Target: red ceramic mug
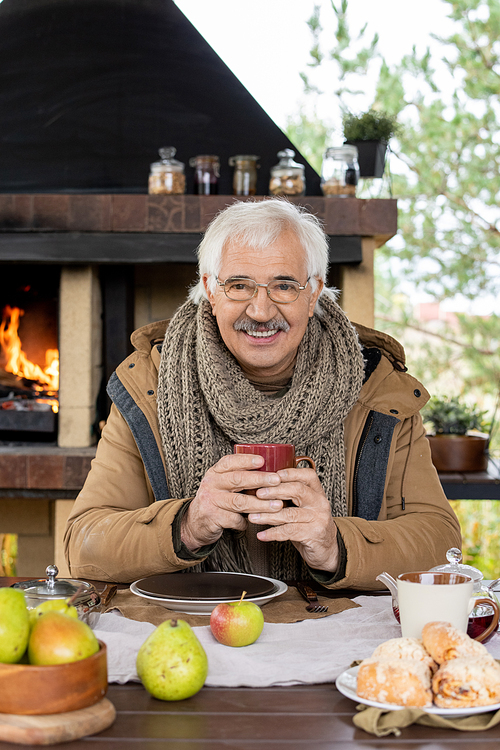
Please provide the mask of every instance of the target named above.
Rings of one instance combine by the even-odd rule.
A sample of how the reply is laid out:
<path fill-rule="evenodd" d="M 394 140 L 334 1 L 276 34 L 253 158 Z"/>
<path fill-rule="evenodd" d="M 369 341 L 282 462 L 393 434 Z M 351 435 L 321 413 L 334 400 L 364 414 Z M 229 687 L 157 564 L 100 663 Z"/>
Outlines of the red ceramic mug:
<path fill-rule="evenodd" d="M 292 444 L 270 444 L 236 444 L 234 447 L 234 454 L 251 454 L 264 456 L 264 465 L 256 471 L 276 472 L 282 469 L 289 468 L 297 468 L 301 461 L 306 461 L 315 470 L 315 463 L 309 456 L 295 456 L 295 446 Z M 257 490 L 246 490 L 246 494 L 255 494 Z"/>

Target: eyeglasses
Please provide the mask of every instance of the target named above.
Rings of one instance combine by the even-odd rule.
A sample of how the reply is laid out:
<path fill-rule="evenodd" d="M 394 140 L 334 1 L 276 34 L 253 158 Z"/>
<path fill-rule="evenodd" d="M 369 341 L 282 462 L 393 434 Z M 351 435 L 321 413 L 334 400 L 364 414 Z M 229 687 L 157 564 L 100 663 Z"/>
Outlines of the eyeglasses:
<path fill-rule="evenodd" d="M 309 280 L 308 278 L 304 286 L 295 281 L 287 279 L 284 280 L 278 279 L 272 281 L 267 284 L 260 284 L 252 279 L 244 278 L 233 278 L 235 277 L 221 281 L 216 277 L 216 281 L 219 286 L 223 287 L 225 295 L 231 300 L 236 301 L 249 301 L 257 294 L 259 286 L 265 288 L 270 299 L 275 302 L 283 304 L 287 304 L 295 301 L 299 296 L 300 292 L 307 287 Z"/>

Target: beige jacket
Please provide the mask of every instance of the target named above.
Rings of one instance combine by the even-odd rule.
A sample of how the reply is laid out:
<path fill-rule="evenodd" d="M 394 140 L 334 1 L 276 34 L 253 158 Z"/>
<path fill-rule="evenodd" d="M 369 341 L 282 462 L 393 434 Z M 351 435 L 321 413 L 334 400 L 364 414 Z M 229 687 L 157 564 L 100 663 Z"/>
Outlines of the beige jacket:
<path fill-rule="evenodd" d="M 365 347 L 377 347 L 383 353 L 380 362 L 363 386 L 358 401 L 345 420 L 346 471 L 348 492 L 348 517 L 335 518 L 347 551 L 346 575 L 331 587 L 367 589 L 384 588 L 374 579 L 383 570 L 395 575 L 405 571 L 425 569 L 445 562 L 445 553 L 451 547 L 462 547 L 459 523 L 445 496 L 430 458 L 429 446 L 419 412 L 430 396 L 422 385 L 405 371 L 403 348 L 388 335 L 357 325 L 360 340 Z M 70 515 L 64 539 L 66 557 L 73 577 L 128 582 L 150 575 L 178 570 L 194 564 L 176 556 L 172 539 L 172 522 L 187 498 L 167 499 L 167 481 L 156 414 L 156 393 L 161 343 L 168 323 L 164 321 L 146 326 L 133 333 L 132 342 L 136 350 L 117 369 L 113 380 L 121 395 L 116 400 L 127 414 L 128 424 L 114 403 L 103 433 L 87 479 Z M 138 432 L 137 423 L 148 435 L 141 454 L 133 434 Z"/>

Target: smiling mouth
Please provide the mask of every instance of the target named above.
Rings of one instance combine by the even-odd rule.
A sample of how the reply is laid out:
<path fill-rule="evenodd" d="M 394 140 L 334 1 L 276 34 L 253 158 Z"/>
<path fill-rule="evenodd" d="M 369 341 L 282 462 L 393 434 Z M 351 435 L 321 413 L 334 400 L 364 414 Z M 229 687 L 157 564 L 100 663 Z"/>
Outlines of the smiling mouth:
<path fill-rule="evenodd" d="M 290 325 L 286 320 L 279 318 L 272 319 L 264 322 L 259 322 L 249 318 L 237 321 L 234 325 L 234 330 L 239 331 L 255 339 L 265 340 L 275 337 L 278 333 L 290 331 Z"/>
<path fill-rule="evenodd" d="M 252 337 L 257 338 L 269 338 L 277 334 L 280 329 L 272 329 L 274 330 L 258 331 L 245 331 L 246 334 Z"/>

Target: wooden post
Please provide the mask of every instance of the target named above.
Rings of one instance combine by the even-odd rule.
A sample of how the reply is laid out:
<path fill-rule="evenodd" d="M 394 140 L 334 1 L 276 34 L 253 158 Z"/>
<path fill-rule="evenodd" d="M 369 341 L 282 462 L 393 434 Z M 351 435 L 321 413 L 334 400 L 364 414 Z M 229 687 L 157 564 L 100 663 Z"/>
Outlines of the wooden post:
<path fill-rule="evenodd" d="M 95 442 L 93 428 L 96 418 L 96 401 L 101 381 L 102 367 L 102 336 L 100 286 L 96 266 L 64 266 L 61 271 L 59 332 L 60 364 L 61 378 L 59 392 L 60 401 L 58 443 L 59 447 L 87 447 Z"/>
<path fill-rule="evenodd" d="M 340 267 L 340 275 L 339 284 L 341 292 L 339 304 L 352 322 L 359 323 L 368 327 L 373 327 L 375 318 L 374 309 L 374 253 L 376 246 L 375 238 L 365 236 L 362 240 L 362 251 L 363 261 L 357 265 L 345 265 Z"/>

